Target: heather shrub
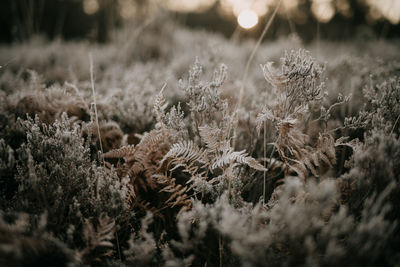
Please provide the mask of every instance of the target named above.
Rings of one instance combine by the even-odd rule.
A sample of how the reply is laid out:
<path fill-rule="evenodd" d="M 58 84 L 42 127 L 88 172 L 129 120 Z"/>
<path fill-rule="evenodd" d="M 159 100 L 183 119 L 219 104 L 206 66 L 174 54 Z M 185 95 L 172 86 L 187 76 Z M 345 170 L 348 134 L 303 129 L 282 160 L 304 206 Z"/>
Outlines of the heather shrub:
<path fill-rule="evenodd" d="M 0 215 L 0 230 L 1 236 L 0 241 L 1 245 L 0 252 L 0 263 L 5 266 L 36 266 L 41 265 L 52 266 L 56 265 L 61 266 L 73 266 L 79 265 L 74 256 L 74 251 L 50 233 L 46 231 L 47 214 L 45 213 L 40 216 L 31 216 L 25 213 L 13 214 L 4 214 L 3 211 Z"/>
<path fill-rule="evenodd" d="M 72 124 L 65 114 L 52 125 L 46 125 L 39 122 L 39 118 L 25 120 L 19 120 L 18 124 L 26 133 L 26 141 L 13 154 L 13 150 L 2 142 L 2 165 L 15 167 L 17 171 L 13 177 L 8 173 L 2 172 L 2 183 L 9 186 L 15 184 L 13 193 L 10 188 L 4 187 L 8 192 L 3 208 L 5 212 L 23 212 L 31 216 L 46 215 L 46 224 L 42 226 L 50 231 L 51 235 L 57 238 L 62 246 L 66 246 L 72 249 L 84 249 L 85 245 L 85 239 L 89 239 L 91 232 L 86 235 L 81 235 L 87 227 L 89 218 L 98 218 L 106 214 L 112 217 L 113 223 L 124 224 L 129 221 L 133 222 L 125 204 L 125 200 L 129 191 L 124 182 L 118 179 L 114 170 L 107 169 L 91 159 L 89 146 L 82 138 L 80 125 Z M 89 257 L 84 253 L 90 253 L 84 250 L 83 256 L 84 262 L 91 262 L 96 255 Z M 92 245 L 93 249 L 97 246 L 101 246 L 101 243 Z M 114 239 L 113 233 L 109 239 Z M 110 243 L 111 248 L 115 245 Z M 61 243 L 65 241 L 68 245 Z"/>
<path fill-rule="evenodd" d="M 127 28 L 118 33 L 110 44 L 98 45 L 82 42 L 47 41 L 38 39 L 8 47 L 0 47 L 0 62 L 10 62 L 0 69 L 0 265 L 9 266 L 43 265 L 96 266 L 396 266 L 400 257 L 399 221 L 400 101 L 398 40 L 343 42 L 339 45 L 328 42 L 304 44 L 295 35 L 261 44 L 250 65 L 247 79 L 242 79 L 244 64 L 254 48 L 254 42 L 248 40 L 230 41 L 216 34 L 184 29 L 163 17 L 134 28 Z M 89 51 L 94 60 L 91 66 Z M 245 92 L 240 100 L 241 87 Z"/>

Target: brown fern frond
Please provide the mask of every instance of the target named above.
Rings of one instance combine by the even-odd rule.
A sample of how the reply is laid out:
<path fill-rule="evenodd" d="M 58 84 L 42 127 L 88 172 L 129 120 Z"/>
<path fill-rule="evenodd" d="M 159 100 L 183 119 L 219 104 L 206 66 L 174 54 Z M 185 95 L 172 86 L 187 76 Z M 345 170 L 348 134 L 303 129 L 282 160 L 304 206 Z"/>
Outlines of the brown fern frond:
<path fill-rule="evenodd" d="M 204 164 L 208 162 L 207 154 L 208 154 L 206 150 L 200 148 L 191 141 L 182 141 L 184 142 L 180 142 L 173 145 L 172 146 L 168 152 L 164 157 L 160 163 L 161 166 L 167 159 L 173 158 L 174 160 L 181 159 L 186 162 L 191 162 L 196 161 Z"/>
<path fill-rule="evenodd" d="M 176 185 L 173 191 L 173 194 L 164 202 L 169 203 L 180 196 L 181 196 L 186 192 L 188 188 L 187 186 L 183 186 L 179 184 L 177 185 Z"/>
<path fill-rule="evenodd" d="M 126 158 L 133 157 L 136 151 L 136 147 L 133 145 L 129 145 L 116 149 L 115 149 L 105 153 L 101 156 L 104 158 Z"/>
<path fill-rule="evenodd" d="M 221 168 L 234 162 L 237 163 L 245 164 L 252 168 L 262 171 L 266 171 L 268 169 L 266 169 L 259 163 L 253 158 L 249 156 L 248 155 L 244 150 L 242 151 L 232 151 L 232 148 L 229 149 L 224 151 L 221 155 L 217 155 L 213 160 L 213 162 L 211 166 L 212 169 Z"/>
<path fill-rule="evenodd" d="M 242 162 L 246 164 L 251 168 L 252 168 L 256 170 L 263 171 L 267 171 L 267 169 L 255 159 L 252 157 L 249 156 L 244 159 L 247 161 Z"/>
<path fill-rule="evenodd" d="M 176 131 L 170 129 L 166 129 L 164 130 L 153 130 L 148 133 L 145 133 L 137 146 L 140 147 L 141 152 L 142 151 L 147 151 L 156 149 L 160 144 L 160 143 L 165 142 L 169 143 L 169 140 L 173 138 L 175 136 L 176 132 Z"/>
<path fill-rule="evenodd" d="M 317 143 L 317 150 L 321 152 L 322 153 L 326 154 L 326 155 L 331 163 L 333 164 L 337 163 L 336 162 L 335 141 L 333 137 L 329 134 L 323 134 L 325 135 L 320 134 Z"/>
<path fill-rule="evenodd" d="M 126 160 L 117 168 L 118 174 L 122 177 L 128 177 L 130 181 L 130 188 L 129 197 L 127 201 L 131 208 L 153 212 L 156 216 L 165 217 L 161 211 L 167 204 L 165 200 L 170 199 L 170 202 L 175 202 L 175 199 L 183 193 L 181 188 L 176 188 L 175 180 L 170 177 L 163 177 L 163 170 L 160 166 L 160 163 L 166 155 L 170 149 L 171 144 L 174 140 L 176 131 L 165 128 L 161 128 L 149 132 L 142 135 L 140 142 L 135 146 L 131 145 L 106 153 L 103 157 L 114 157 L 118 158 L 122 157 Z"/>
<path fill-rule="evenodd" d="M 273 68 L 273 62 L 268 62 L 264 65 L 261 65 L 263 71 L 264 77 L 269 83 L 278 88 L 284 85 L 289 80 L 283 74 L 279 74 L 277 70 Z"/>
<path fill-rule="evenodd" d="M 165 127 L 166 127 L 164 122 L 163 119 L 165 116 L 165 112 L 164 112 L 167 105 L 166 101 L 163 95 L 163 92 L 166 86 L 166 84 L 165 83 L 157 96 L 156 96 L 154 104 L 154 110 L 156 114 L 156 118 L 157 122 L 161 127 L 161 128 L 165 129 Z"/>
<path fill-rule="evenodd" d="M 98 245 L 100 246 L 107 247 L 111 247 L 114 245 L 110 242 L 114 237 L 115 225 L 115 221 L 113 220 L 107 216 L 101 216 L 99 219 L 99 224 L 97 227 Z"/>
<path fill-rule="evenodd" d="M 256 121 L 256 129 L 258 134 L 260 134 L 261 129 L 266 121 L 274 121 L 277 119 L 272 110 L 268 108 L 264 107 L 266 108 L 263 108 L 262 112 L 258 114 L 255 123 Z"/>
<path fill-rule="evenodd" d="M 83 231 L 83 237 L 86 243 L 86 247 L 82 250 L 77 253 L 78 258 L 82 259 L 85 261 L 92 260 L 89 256 L 96 250 L 100 249 L 104 250 L 100 253 L 96 253 L 94 260 L 99 262 L 100 257 L 112 255 L 113 251 L 111 248 L 115 245 L 111 242 L 114 238 L 115 228 L 115 221 L 109 217 L 102 214 L 98 220 L 97 226 L 95 230 L 95 228 L 90 220 L 86 219 L 84 224 Z"/>
<path fill-rule="evenodd" d="M 162 207 L 161 209 L 172 208 L 176 206 L 181 206 L 181 210 L 188 210 L 191 206 L 191 201 L 188 192 L 192 188 L 190 187 L 179 184 L 176 184 L 176 179 L 169 177 L 165 175 L 157 175 L 156 177 L 158 183 L 164 186 L 160 191 L 161 192 L 168 193 L 168 198 L 161 203 Z"/>
<path fill-rule="evenodd" d="M 312 153 L 311 155 L 304 158 L 303 157 L 303 161 L 302 161 L 304 164 L 311 172 L 315 177 L 317 177 L 319 176 L 317 171 L 314 165 L 317 167 L 319 166 L 319 162 L 317 161 L 318 162 L 313 161 L 315 160 L 315 157 L 313 155 L 317 154 L 316 153 Z"/>
<path fill-rule="evenodd" d="M 133 188 L 132 184 L 127 184 L 128 192 L 125 202 L 128 206 L 133 206 L 133 204 L 136 199 L 136 195 L 134 187 Z"/>
<path fill-rule="evenodd" d="M 297 163 L 293 165 L 289 165 L 289 169 L 295 172 L 302 181 L 305 181 L 308 175 L 308 171 L 305 165 L 301 162 L 296 161 L 298 162 Z"/>
<path fill-rule="evenodd" d="M 335 152 L 336 143 L 331 135 L 327 134 L 320 134 L 318 139 L 316 148 L 308 147 L 301 148 L 297 148 L 292 150 L 292 155 L 294 155 L 294 159 L 290 158 L 286 158 L 291 161 L 296 163 L 289 168 L 298 174 L 300 178 L 307 179 L 309 170 L 315 177 L 319 177 L 319 171 L 316 169 L 320 169 L 320 163 L 323 162 L 327 166 L 331 168 L 336 162 L 336 150 Z M 340 144 L 343 141 L 339 140 Z"/>
<path fill-rule="evenodd" d="M 215 127 L 211 127 L 207 125 L 208 126 L 205 126 L 199 127 L 199 130 L 202 141 L 204 141 L 208 149 L 217 151 L 221 151 L 226 149 L 230 146 L 228 141 L 227 134 L 221 129 Z"/>

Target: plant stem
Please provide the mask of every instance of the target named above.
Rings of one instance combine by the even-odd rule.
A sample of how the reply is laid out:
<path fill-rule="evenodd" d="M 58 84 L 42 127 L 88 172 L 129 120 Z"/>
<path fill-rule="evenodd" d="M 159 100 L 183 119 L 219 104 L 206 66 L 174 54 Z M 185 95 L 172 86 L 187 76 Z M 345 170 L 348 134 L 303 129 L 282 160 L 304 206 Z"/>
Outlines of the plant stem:
<path fill-rule="evenodd" d="M 102 143 L 101 135 L 100 130 L 98 119 L 97 107 L 96 102 L 96 97 L 94 83 L 94 81 L 93 60 L 91 52 L 89 55 L 90 67 L 91 84 L 93 97 L 93 102 L 95 113 L 95 117 L 97 128 L 98 138 L 100 146 L 101 153 L 104 154 Z M 99 183 L 97 178 L 96 180 L 96 197 L 98 200 L 99 196 Z M 99 156 L 99 159 L 102 159 L 103 167 L 105 167 L 105 159 Z"/>
<path fill-rule="evenodd" d="M 390 133 L 390 137 L 392 135 L 397 124 L 400 118 L 400 115 L 399 115 L 396 120 L 394 124 Z"/>
<path fill-rule="evenodd" d="M 223 243 L 221 235 L 219 237 L 219 266 L 222 267 L 223 265 Z"/>
<path fill-rule="evenodd" d="M 239 116 L 239 111 L 241 107 L 243 97 L 244 89 L 247 78 L 250 65 L 261 43 L 272 23 L 281 4 L 282 0 L 280 0 L 264 29 L 255 46 L 250 55 L 246 65 L 244 74 L 242 80 L 239 96 L 238 103 L 236 109 L 236 116 Z M 236 140 L 236 136 L 238 123 L 238 119 L 235 120 L 235 125 L 233 134 L 232 147 L 235 148 Z"/>
<path fill-rule="evenodd" d="M 264 132 L 263 143 L 264 149 L 263 147 L 264 153 L 264 168 L 266 168 L 267 161 L 266 156 L 266 151 L 267 147 L 266 142 L 266 129 L 267 129 L 266 125 L 266 121 L 264 121 Z M 266 170 L 264 170 L 263 177 L 263 203 L 265 203 L 266 191 Z"/>

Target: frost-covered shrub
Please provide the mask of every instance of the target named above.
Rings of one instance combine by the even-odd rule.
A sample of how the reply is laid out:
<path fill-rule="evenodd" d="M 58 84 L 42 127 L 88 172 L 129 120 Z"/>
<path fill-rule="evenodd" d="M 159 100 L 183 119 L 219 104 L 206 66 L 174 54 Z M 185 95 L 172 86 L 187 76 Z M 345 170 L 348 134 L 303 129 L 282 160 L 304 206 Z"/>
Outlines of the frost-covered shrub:
<path fill-rule="evenodd" d="M 146 266 L 154 265 L 154 266 L 160 263 L 160 259 L 157 255 L 157 246 L 156 241 L 153 234 L 148 232 L 149 224 L 153 222 L 152 216 L 149 212 L 141 221 L 141 228 L 139 232 L 132 234 L 128 242 L 129 246 L 124 252 L 126 259 L 126 263 L 129 265 L 148 265 Z"/>
<path fill-rule="evenodd" d="M 400 133 L 398 129 L 399 129 L 400 106 L 400 78 L 396 77 L 391 77 L 391 78 L 378 85 L 370 87 L 366 87 L 363 92 L 365 96 L 368 101 L 370 106 L 367 110 L 371 110 L 370 113 L 368 122 L 372 128 L 380 129 L 384 129 L 388 133 L 394 133 L 392 132 Z"/>
<path fill-rule="evenodd" d="M 17 185 L 14 179 L 16 164 L 16 160 L 14 154 L 14 150 L 6 143 L 4 139 L 0 139 L 0 195 L 1 193 L 0 200 L 1 200 L 0 209 L 5 209 L 7 201 L 13 196 L 15 190 Z"/>
<path fill-rule="evenodd" d="M 75 257 L 74 251 L 65 244 L 56 238 L 50 233 L 46 231 L 46 226 L 47 214 L 45 213 L 40 216 L 30 216 L 24 213 L 16 214 L 5 214 L 0 211 L 0 264 L 3 266 L 77 266 L 78 262 Z"/>
<path fill-rule="evenodd" d="M 400 200 L 399 197 L 400 144 L 399 139 L 392 135 L 387 136 L 385 132 L 375 130 L 365 136 L 365 143 L 356 149 L 352 158 L 352 166 L 351 170 L 340 178 L 342 184 L 343 196 L 353 212 L 358 213 L 364 199 L 373 192 L 379 193 L 385 190 L 389 185 L 394 184 L 392 191 L 389 198 L 389 202 L 392 207 L 390 214 L 392 219 L 398 218 L 400 211 L 397 204 Z"/>
<path fill-rule="evenodd" d="M 252 40 L 229 41 L 216 34 L 188 30 L 172 24 L 166 17 L 120 31 L 112 43 L 99 46 L 83 42 L 31 40 L 27 43 L 0 48 L 0 265 L 20 266 L 38 262 L 48 257 L 49 261 L 73 265 L 112 266 L 311 266 L 395 266 L 400 258 L 397 248 L 400 244 L 398 220 L 399 216 L 399 78 L 400 57 L 397 39 L 366 43 L 344 41 L 340 45 L 322 41 L 305 45 L 291 37 L 263 43 L 257 51 L 243 85 L 243 66 L 255 45 Z M 280 64 L 275 69 L 270 62 L 280 60 Z M 91 74 L 89 52 L 94 60 Z M 240 88 L 244 88 L 243 98 L 239 99 Z"/>
<path fill-rule="evenodd" d="M 334 180 L 326 180 L 319 183 L 311 181 L 304 185 L 301 181 L 296 178 L 287 179 L 285 186 L 279 190 L 279 197 L 265 206 L 260 205 L 252 206 L 247 204 L 236 207 L 227 203 L 225 198 L 221 198 L 214 205 L 206 205 L 196 202 L 192 210 L 183 214 L 179 217 L 178 227 L 181 241 L 172 243 L 172 247 L 179 259 L 185 258 L 182 262 L 194 262 L 201 265 L 206 263 L 213 262 L 212 257 L 219 256 L 225 266 L 239 263 L 243 266 L 305 266 L 314 265 L 318 266 L 357 265 L 394 264 L 385 256 L 397 254 L 392 247 L 392 239 L 397 224 L 385 218 L 389 209 L 384 203 L 393 185 L 389 187 L 377 197 L 372 196 L 366 200 L 361 208 L 362 212 L 361 217 L 355 217 L 350 214 L 346 206 L 338 206 L 338 193 Z M 209 245 L 205 250 L 203 246 L 212 240 L 216 244 L 219 238 L 219 247 Z"/>
<path fill-rule="evenodd" d="M 26 141 L 16 150 L 18 160 L 15 164 L 17 169 L 15 176 L 15 182 L 18 187 L 12 198 L 7 200 L 6 210 L 24 212 L 34 215 L 47 214 L 47 226 L 56 237 L 66 242 L 69 229 L 74 232 L 72 241 L 84 245 L 78 241 L 81 234 L 81 229 L 85 219 L 92 217 L 98 218 L 102 214 L 106 214 L 119 223 L 123 223 L 130 217 L 127 213 L 125 202 L 128 188 L 118 178 L 115 171 L 106 169 L 91 160 L 89 149 L 82 138 L 79 125 L 71 125 L 65 114 L 61 121 L 57 121 L 52 125 L 41 124 L 38 118 L 18 121 L 26 131 Z"/>

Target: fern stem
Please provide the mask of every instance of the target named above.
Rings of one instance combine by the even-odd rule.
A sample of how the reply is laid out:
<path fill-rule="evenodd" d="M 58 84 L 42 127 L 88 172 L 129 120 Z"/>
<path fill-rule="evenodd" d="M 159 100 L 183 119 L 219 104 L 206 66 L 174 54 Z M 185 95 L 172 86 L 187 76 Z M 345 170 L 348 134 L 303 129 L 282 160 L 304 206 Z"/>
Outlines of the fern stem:
<path fill-rule="evenodd" d="M 390 133 L 390 135 L 391 137 L 397 124 L 400 118 L 400 115 L 399 115 L 396 120 L 394 124 Z"/>
<path fill-rule="evenodd" d="M 228 179 L 228 193 L 227 198 L 229 202 L 231 195 L 231 186 L 232 180 L 230 176 Z"/>
<path fill-rule="evenodd" d="M 266 121 L 264 121 L 264 133 L 263 140 L 264 160 L 264 167 L 266 168 L 267 161 L 266 156 L 266 147 L 267 149 L 266 140 L 266 129 L 267 129 L 266 125 Z M 263 203 L 265 203 L 266 193 L 266 170 L 264 170 L 263 177 Z"/>
<path fill-rule="evenodd" d="M 223 265 L 223 243 L 221 235 L 219 237 L 219 266 L 222 267 Z"/>
<path fill-rule="evenodd" d="M 117 230 L 115 230 L 116 242 L 118 253 L 120 261 L 122 262 L 122 258 L 120 248 L 119 240 Z"/>
<path fill-rule="evenodd" d="M 232 179 L 232 175 L 231 171 L 228 174 L 228 191 L 227 198 L 228 202 L 230 202 L 231 194 L 231 189 Z M 233 163 L 232 160 L 228 169 L 231 170 Z"/>

